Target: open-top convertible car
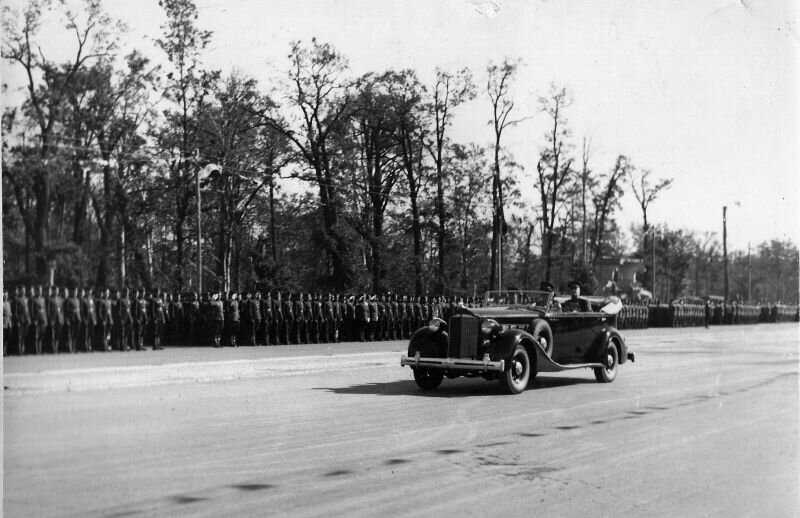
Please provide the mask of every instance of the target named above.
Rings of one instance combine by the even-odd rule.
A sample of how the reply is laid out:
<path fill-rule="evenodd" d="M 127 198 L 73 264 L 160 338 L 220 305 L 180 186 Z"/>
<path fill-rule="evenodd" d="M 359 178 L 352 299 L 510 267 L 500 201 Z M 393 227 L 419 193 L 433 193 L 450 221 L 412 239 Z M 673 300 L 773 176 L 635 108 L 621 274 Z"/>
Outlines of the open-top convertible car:
<path fill-rule="evenodd" d="M 424 390 L 437 389 L 444 377 L 482 377 L 488 380 L 497 379 L 506 392 L 514 394 L 521 393 L 538 372 L 555 372 L 569 369 L 592 368 L 598 382 L 612 382 L 616 376 L 618 365 L 634 359 L 634 352 L 628 352 L 624 339 L 613 324 L 622 306 L 617 297 L 599 298 L 586 297 L 590 305 L 590 312 L 564 312 L 550 291 L 497 291 L 486 293 L 483 308 L 459 308 L 447 322 L 435 317 L 429 325 L 416 331 L 410 341 L 407 356 L 401 356 L 401 366 L 411 366 L 416 383 Z"/>

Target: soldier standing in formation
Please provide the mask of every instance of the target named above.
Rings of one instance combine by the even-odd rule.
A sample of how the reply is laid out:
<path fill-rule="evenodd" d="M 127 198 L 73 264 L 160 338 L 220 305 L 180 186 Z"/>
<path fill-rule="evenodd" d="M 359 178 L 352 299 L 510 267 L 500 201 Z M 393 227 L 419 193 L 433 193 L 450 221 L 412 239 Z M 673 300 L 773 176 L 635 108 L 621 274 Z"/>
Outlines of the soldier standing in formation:
<path fill-rule="evenodd" d="M 31 299 L 32 329 L 35 355 L 43 354 L 43 344 L 48 325 L 47 316 L 47 304 L 43 294 L 42 286 L 37 286 L 35 293 Z"/>
<path fill-rule="evenodd" d="M 16 291 L 16 295 L 13 301 L 12 307 L 13 321 L 16 326 L 16 344 L 17 354 L 21 355 L 25 354 L 25 348 L 27 336 L 31 320 L 29 306 L 29 302 L 22 287 L 17 287 Z"/>
<path fill-rule="evenodd" d="M 3 355 L 8 356 L 8 343 L 10 342 L 12 331 L 13 320 L 11 304 L 8 297 L 8 292 L 4 287 L 3 292 Z"/>
<path fill-rule="evenodd" d="M 111 351 L 111 335 L 114 323 L 112 302 L 110 298 L 110 290 L 104 289 L 98 302 L 98 327 L 101 349 L 106 352 Z"/>
<path fill-rule="evenodd" d="M 213 342 L 213 347 L 217 348 L 222 347 L 221 341 L 222 335 L 222 329 L 224 325 L 224 309 L 222 301 L 219 298 L 219 293 L 213 293 L 208 307 L 209 321 Z"/>
<path fill-rule="evenodd" d="M 97 322 L 97 312 L 94 298 L 90 290 L 81 289 L 80 296 L 80 301 L 82 325 L 80 334 L 80 338 L 85 351 L 90 352 L 94 352 L 94 341 Z"/>
<path fill-rule="evenodd" d="M 156 289 L 153 294 L 148 304 L 149 312 L 149 321 L 151 321 L 153 341 L 153 350 L 163 350 L 162 341 L 167 321 L 166 313 L 162 296 L 160 290 Z"/>

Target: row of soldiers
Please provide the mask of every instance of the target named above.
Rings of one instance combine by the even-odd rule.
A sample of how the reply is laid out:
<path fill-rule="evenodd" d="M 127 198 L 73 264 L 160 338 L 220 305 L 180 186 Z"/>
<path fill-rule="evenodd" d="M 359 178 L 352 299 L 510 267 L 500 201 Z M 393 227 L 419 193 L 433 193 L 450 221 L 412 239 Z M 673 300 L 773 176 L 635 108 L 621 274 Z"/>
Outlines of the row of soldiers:
<path fill-rule="evenodd" d="M 267 345 L 408 339 L 414 330 L 425 325 L 434 317 L 447 318 L 460 305 L 481 303 L 454 297 L 413 297 L 388 294 L 380 296 L 266 292 L 225 293 L 209 292 L 199 297 L 194 292 L 183 295 L 141 290 L 89 290 L 78 288 L 17 287 L 12 298 L 4 289 L 3 303 L 4 354 L 40 354 L 44 353 L 145 350 L 148 346 L 157 351 L 166 343 L 173 345 L 210 345 L 216 347 L 246 345 Z"/>

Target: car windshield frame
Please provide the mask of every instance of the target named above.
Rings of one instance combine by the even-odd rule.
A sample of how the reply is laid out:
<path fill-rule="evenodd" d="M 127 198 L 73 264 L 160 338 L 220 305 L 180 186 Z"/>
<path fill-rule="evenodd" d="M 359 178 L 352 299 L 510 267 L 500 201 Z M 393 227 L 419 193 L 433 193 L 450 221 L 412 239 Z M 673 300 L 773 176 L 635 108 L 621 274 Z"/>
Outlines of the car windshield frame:
<path fill-rule="evenodd" d="M 504 307 L 513 306 L 536 307 L 546 309 L 550 307 L 554 297 L 554 293 L 546 291 L 536 290 L 498 290 L 485 292 L 482 307 Z"/>

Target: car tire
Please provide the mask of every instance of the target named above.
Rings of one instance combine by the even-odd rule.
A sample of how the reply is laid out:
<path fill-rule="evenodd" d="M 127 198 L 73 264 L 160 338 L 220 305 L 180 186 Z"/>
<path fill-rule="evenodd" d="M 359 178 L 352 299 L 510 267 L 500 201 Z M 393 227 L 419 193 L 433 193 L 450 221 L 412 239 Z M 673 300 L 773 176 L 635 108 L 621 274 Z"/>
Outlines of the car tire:
<path fill-rule="evenodd" d="M 612 341 L 608 346 L 606 354 L 605 363 L 605 367 L 598 367 L 594 369 L 595 376 L 598 382 L 605 383 L 611 383 L 616 377 L 619 360 L 619 351 L 616 343 Z"/>
<path fill-rule="evenodd" d="M 531 334 L 537 343 L 538 342 L 548 357 L 552 357 L 553 347 L 553 335 L 552 330 L 547 321 L 541 319 L 537 319 L 532 323 L 531 330 Z"/>
<path fill-rule="evenodd" d="M 413 368 L 414 378 L 418 386 L 423 390 L 435 390 L 440 386 L 443 380 L 444 374 L 440 371 L 418 368 L 414 369 Z"/>
<path fill-rule="evenodd" d="M 510 394 L 519 394 L 525 390 L 531 378 L 532 364 L 526 348 L 519 343 L 514 349 L 509 360 L 507 369 L 499 376 L 500 384 L 504 391 Z"/>

